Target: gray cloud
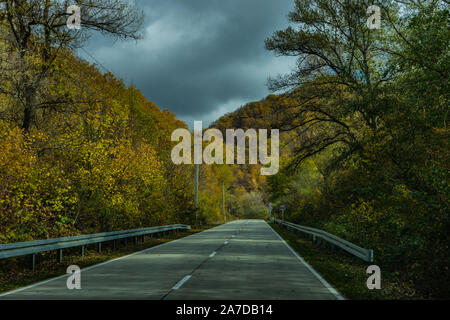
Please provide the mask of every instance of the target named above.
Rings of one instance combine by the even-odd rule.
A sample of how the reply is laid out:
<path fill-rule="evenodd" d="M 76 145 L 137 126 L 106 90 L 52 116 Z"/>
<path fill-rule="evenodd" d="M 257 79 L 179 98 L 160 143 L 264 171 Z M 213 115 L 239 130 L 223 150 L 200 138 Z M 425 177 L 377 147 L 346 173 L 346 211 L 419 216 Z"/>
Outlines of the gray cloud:
<path fill-rule="evenodd" d="M 88 51 L 107 68 L 126 81 L 142 90 L 146 97 L 162 108 L 166 108 L 177 114 L 179 119 L 189 122 L 193 120 L 204 120 L 207 124 L 223 114 L 234 110 L 247 102 L 261 99 L 268 93 L 266 82 L 268 77 L 287 72 L 293 63 L 292 59 L 276 57 L 264 49 L 264 39 L 270 36 L 274 31 L 287 26 L 286 14 L 293 8 L 293 0 L 138 0 L 137 5 L 145 10 L 146 20 L 143 31 L 144 39 L 137 42 L 116 42 L 96 36 L 92 38 L 87 47 Z"/>

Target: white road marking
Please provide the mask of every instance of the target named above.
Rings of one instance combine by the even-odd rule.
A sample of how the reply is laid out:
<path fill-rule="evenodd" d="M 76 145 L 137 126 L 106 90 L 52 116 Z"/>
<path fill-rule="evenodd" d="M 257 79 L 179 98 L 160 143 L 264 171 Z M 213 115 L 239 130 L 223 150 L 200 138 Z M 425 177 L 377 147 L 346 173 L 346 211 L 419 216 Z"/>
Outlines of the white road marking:
<path fill-rule="evenodd" d="M 173 290 L 177 290 L 186 282 L 193 276 L 190 275 L 188 275 L 186 276 L 175 285 L 172 289 Z"/>
<path fill-rule="evenodd" d="M 216 254 L 215 250 L 214 252 L 213 252 L 208 256 L 211 258 L 215 256 Z"/>
<path fill-rule="evenodd" d="M 274 233 L 287 247 L 307 268 L 311 271 L 326 288 L 339 300 L 345 300 L 345 298 L 335 289 L 312 268 L 295 250 L 293 250 L 291 246 L 265 221 L 264 221 Z"/>
<path fill-rule="evenodd" d="M 226 245 L 230 242 L 226 241 L 225 240 L 224 245 Z"/>

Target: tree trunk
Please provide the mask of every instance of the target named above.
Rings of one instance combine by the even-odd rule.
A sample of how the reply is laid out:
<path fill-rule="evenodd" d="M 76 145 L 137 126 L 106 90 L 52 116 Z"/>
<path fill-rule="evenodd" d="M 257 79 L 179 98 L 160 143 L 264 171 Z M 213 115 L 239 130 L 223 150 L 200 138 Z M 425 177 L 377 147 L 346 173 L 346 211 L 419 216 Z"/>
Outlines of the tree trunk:
<path fill-rule="evenodd" d="M 29 132 L 29 130 L 34 121 L 35 115 L 34 101 L 33 96 L 34 98 L 34 93 L 32 89 L 28 88 L 26 91 L 24 104 L 25 102 L 24 109 L 24 114 L 22 128 L 23 129 L 27 132 Z"/>

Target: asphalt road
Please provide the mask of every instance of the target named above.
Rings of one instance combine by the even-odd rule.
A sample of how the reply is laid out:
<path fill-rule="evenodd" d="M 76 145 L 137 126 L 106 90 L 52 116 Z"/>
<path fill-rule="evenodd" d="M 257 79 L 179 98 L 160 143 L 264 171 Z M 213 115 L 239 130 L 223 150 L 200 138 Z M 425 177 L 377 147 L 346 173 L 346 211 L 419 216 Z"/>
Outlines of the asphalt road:
<path fill-rule="evenodd" d="M 198 299 L 237 300 L 253 300 L 342 299 L 341 295 L 324 280 L 293 251 L 266 222 L 259 220 L 239 220 L 212 229 L 126 256 L 81 270 L 81 290 L 69 290 L 66 285 L 68 274 L 4 294 L 0 294 L 0 299 L 148 299 L 158 300 L 167 299 L 194 300 Z"/>

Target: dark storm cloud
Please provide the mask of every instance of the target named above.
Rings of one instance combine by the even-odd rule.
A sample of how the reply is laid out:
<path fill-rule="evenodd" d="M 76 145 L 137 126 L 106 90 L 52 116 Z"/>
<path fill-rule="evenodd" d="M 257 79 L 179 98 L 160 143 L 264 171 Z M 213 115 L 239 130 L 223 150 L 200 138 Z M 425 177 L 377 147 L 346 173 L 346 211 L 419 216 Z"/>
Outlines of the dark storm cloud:
<path fill-rule="evenodd" d="M 267 77 L 288 72 L 293 60 L 276 57 L 264 49 L 264 39 L 268 37 L 276 30 L 287 26 L 286 14 L 293 8 L 293 0 L 137 0 L 137 6 L 145 10 L 146 20 L 143 31 L 144 39 L 137 42 L 113 42 L 95 36 L 89 44 L 88 49 L 105 67 L 143 91 L 147 98 L 162 108 L 166 108 L 177 114 L 178 118 L 186 121 L 197 120 L 212 121 L 224 113 L 232 111 L 244 103 L 263 98 L 268 92 L 266 86 Z"/>

